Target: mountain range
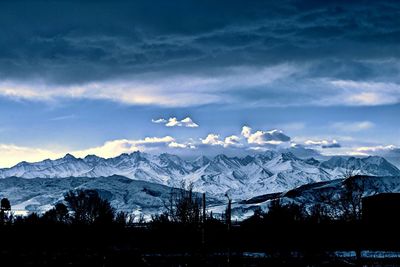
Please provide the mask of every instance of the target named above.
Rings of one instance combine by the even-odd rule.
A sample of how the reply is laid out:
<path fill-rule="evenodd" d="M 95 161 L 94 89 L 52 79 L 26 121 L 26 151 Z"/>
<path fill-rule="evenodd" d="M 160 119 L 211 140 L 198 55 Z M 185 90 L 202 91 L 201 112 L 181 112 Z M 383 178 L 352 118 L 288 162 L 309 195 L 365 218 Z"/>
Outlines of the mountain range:
<path fill-rule="evenodd" d="M 116 157 L 107 159 L 92 155 L 88 155 L 84 158 L 77 158 L 69 154 L 60 159 L 43 161 L 34 163 L 21 162 L 13 167 L 0 169 L 0 178 L 15 177 L 28 179 L 39 178 L 60 178 L 83 177 L 90 178 L 109 177 L 114 175 L 121 176 L 134 180 L 152 183 L 170 187 L 180 187 L 184 184 L 193 184 L 194 190 L 200 192 L 206 192 L 211 196 L 221 199 L 227 194 L 232 198 L 238 200 L 248 199 L 258 195 L 287 191 L 303 185 L 318 182 L 329 181 L 344 177 L 349 170 L 353 170 L 354 174 L 377 176 L 400 176 L 400 170 L 380 156 L 372 156 L 363 158 L 336 156 L 322 162 L 313 158 L 300 158 L 289 152 L 281 152 L 269 151 L 259 154 L 242 157 L 229 157 L 223 154 L 210 158 L 202 156 L 194 160 L 186 160 L 174 155 L 165 153 L 158 155 L 149 154 L 137 151 L 130 154 L 122 154 Z"/>

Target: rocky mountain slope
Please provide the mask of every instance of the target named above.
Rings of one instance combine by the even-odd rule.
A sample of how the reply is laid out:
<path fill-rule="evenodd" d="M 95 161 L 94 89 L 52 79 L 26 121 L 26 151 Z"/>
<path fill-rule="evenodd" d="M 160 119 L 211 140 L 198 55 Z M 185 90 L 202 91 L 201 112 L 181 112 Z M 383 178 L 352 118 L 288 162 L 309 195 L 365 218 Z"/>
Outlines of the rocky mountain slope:
<path fill-rule="evenodd" d="M 171 193 L 176 191 L 176 189 L 161 185 L 142 181 L 137 181 L 121 176 L 115 176 L 108 177 L 92 178 L 86 177 L 52 178 L 39 178 L 27 179 L 15 177 L 0 179 L 0 197 L 7 197 L 10 201 L 12 205 L 12 210 L 17 214 L 25 214 L 29 212 L 42 212 L 51 208 L 58 202 L 63 201 L 65 193 L 71 190 L 86 189 L 96 189 L 102 198 L 109 200 L 113 207 L 118 211 L 122 211 L 139 216 L 141 213 L 148 218 L 152 215 L 162 212 L 168 203 Z M 209 204 L 212 205 L 219 202 L 215 199 L 211 197 L 207 197 Z"/>
<path fill-rule="evenodd" d="M 233 208 L 233 216 L 237 219 L 244 219 L 252 215 L 256 209 L 260 209 L 264 211 L 268 210 L 268 206 L 272 200 L 278 199 L 283 203 L 295 203 L 303 206 L 307 208 L 317 204 L 329 206 L 329 201 L 335 202 L 346 191 L 345 179 L 336 179 L 334 180 L 314 183 L 303 185 L 299 187 L 282 193 L 268 194 L 257 196 L 247 200 L 234 203 Z M 358 194 L 363 197 L 369 196 L 382 193 L 400 193 L 400 176 L 372 176 L 358 175 L 351 178 L 353 183 L 357 184 Z M 223 210 L 224 206 L 215 206 L 212 212 L 217 213 Z"/>

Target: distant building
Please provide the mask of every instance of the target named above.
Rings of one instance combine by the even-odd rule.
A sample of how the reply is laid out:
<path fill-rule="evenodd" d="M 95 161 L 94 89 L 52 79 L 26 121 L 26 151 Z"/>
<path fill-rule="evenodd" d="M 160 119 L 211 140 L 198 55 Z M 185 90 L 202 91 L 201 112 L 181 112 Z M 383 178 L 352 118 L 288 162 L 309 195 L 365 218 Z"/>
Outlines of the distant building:
<path fill-rule="evenodd" d="M 365 222 L 380 223 L 385 224 L 396 223 L 400 223 L 400 193 L 383 193 L 363 198 L 362 203 L 362 217 Z"/>

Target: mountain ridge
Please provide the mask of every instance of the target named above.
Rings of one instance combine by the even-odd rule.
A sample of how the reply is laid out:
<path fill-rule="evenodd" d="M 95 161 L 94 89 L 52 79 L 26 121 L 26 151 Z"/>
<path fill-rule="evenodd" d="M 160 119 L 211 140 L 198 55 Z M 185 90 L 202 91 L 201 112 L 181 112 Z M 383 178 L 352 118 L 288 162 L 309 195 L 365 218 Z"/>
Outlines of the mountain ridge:
<path fill-rule="evenodd" d="M 19 177 L 29 179 L 36 178 L 97 177 L 108 177 L 114 175 L 124 176 L 130 179 L 155 183 L 171 187 L 179 187 L 183 183 L 192 183 L 195 191 L 207 192 L 214 196 L 222 198 L 228 193 L 232 198 L 239 199 L 251 198 L 257 195 L 286 191 L 305 184 L 342 178 L 351 169 L 358 174 L 380 176 L 400 176 L 400 170 L 382 157 L 374 156 L 361 158 L 341 156 L 336 156 L 324 161 L 320 161 L 313 158 L 304 159 L 296 156 L 289 151 L 280 152 L 272 151 L 267 151 L 263 153 L 241 157 L 229 157 L 223 153 L 211 158 L 201 156 L 193 160 L 185 160 L 176 155 L 165 153 L 157 155 L 136 151 L 130 154 L 124 153 L 114 158 L 104 158 L 93 155 L 89 155 L 83 158 L 77 158 L 70 154 L 55 160 L 48 159 L 35 163 L 21 162 L 10 168 L 0 169 L 0 178 L 13 177 Z"/>

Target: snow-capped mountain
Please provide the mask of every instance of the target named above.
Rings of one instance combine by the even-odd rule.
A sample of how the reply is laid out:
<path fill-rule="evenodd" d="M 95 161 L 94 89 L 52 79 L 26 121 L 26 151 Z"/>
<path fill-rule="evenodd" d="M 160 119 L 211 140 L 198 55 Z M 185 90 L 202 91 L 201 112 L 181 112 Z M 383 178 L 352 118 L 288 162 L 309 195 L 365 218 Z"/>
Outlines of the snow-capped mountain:
<path fill-rule="evenodd" d="M 326 161 L 321 162 L 313 158 L 302 159 L 289 152 L 278 153 L 272 150 L 261 154 L 251 155 L 244 157 L 229 157 L 222 154 L 212 158 L 202 156 L 194 160 L 185 160 L 175 155 L 167 154 L 153 155 L 140 152 L 136 152 L 106 159 L 92 155 L 81 158 L 76 158 L 69 154 L 62 158 L 55 160 L 46 160 L 35 163 L 22 162 L 11 168 L 0 169 L 0 178 L 13 177 L 29 178 L 106 177 L 114 175 L 124 176 L 130 179 L 149 182 L 178 188 L 183 183 L 192 183 L 195 191 L 206 192 L 214 196 L 223 198 L 226 193 L 236 199 L 246 199 L 258 195 L 286 191 L 305 184 L 342 178 L 348 169 L 354 170 L 357 174 L 381 176 L 389 176 L 400 175 L 400 170 L 381 157 L 368 157 L 364 158 L 346 157 L 333 157 Z"/>
<path fill-rule="evenodd" d="M 342 172 L 346 170 L 351 170 L 357 174 L 367 174 L 375 176 L 394 176 L 399 174 L 399 169 L 393 165 L 383 158 L 378 156 L 372 156 L 364 158 L 348 157 L 348 158 L 337 156 L 335 156 L 319 165 L 323 168 L 331 170 L 334 172 L 344 173 Z"/>

